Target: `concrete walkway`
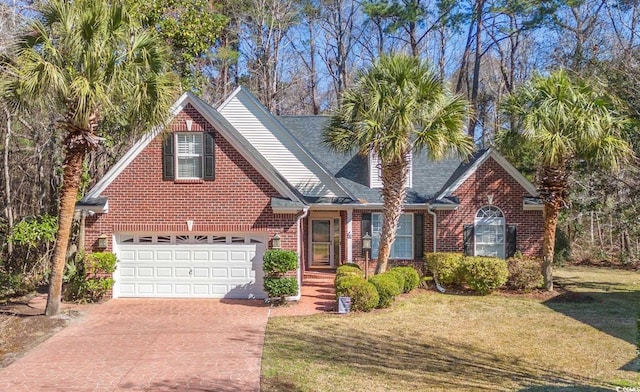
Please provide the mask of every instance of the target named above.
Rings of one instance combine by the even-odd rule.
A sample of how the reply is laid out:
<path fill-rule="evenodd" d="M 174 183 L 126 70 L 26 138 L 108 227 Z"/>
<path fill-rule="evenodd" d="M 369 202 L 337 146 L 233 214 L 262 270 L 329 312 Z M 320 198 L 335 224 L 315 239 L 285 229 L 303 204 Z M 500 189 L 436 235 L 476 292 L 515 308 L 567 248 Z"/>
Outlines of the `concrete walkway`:
<path fill-rule="evenodd" d="M 259 301 L 133 299 L 116 299 L 92 308 L 86 316 L 55 335 L 0 372 L 0 391 L 105 391 L 259 391 L 261 355 L 269 309 Z"/>

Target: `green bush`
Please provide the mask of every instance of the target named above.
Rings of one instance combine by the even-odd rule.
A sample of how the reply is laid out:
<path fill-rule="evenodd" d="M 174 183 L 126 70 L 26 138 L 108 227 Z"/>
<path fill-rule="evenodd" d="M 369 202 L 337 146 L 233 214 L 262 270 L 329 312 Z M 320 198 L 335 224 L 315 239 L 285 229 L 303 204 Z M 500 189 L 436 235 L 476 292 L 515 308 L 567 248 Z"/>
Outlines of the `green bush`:
<path fill-rule="evenodd" d="M 340 266 L 336 269 L 336 275 L 355 276 L 364 277 L 364 272 L 358 267 L 353 267 L 355 266 L 345 264 Z"/>
<path fill-rule="evenodd" d="M 541 271 L 541 265 L 542 261 L 538 258 L 537 258 L 518 255 L 507 260 L 509 275 L 507 282 L 507 287 L 514 290 L 518 290 L 529 291 L 535 289 L 543 284 L 543 277 Z"/>
<path fill-rule="evenodd" d="M 267 275 L 278 274 L 282 274 L 296 269 L 298 264 L 297 255 L 295 252 L 289 250 L 275 249 L 269 249 L 264 253 L 263 260 L 263 270 Z"/>
<path fill-rule="evenodd" d="M 394 269 L 391 269 L 386 272 L 395 278 L 398 285 L 400 289 L 400 293 L 404 293 L 404 288 L 406 283 L 406 279 L 403 273 Z"/>
<path fill-rule="evenodd" d="M 351 310 L 368 312 L 377 306 L 379 302 L 379 296 L 376 287 L 371 283 L 366 281 L 364 278 L 356 276 L 344 276 L 336 285 L 336 297 L 346 296 L 351 298 Z"/>
<path fill-rule="evenodd" d="M 35 284 L 31 281 L 29 279 L 25 279 L 24 275 L 16 273 L 14 274 L 7 273 L 1 270 L 0 271 L 0 298 L 4 298 L 15 297 L 27 294 L 35 289 Z"/>
<path fill-rule="evenodd" d="M 298 294 L 298 285 L 296 277 L 281 277 L 279 276 L 275 277 L 264 277 L 264 288 L 271 298 L 280 298 L 281 301 L 287 296 L 292 296 Z"/>
<path fill-rule="evenodd" d="M 94 252 L 85 257 L 81 252 L 77 255 L 76 259 L 67 263 L 63 279 L 65 285 L 63 293 L 65 300 L 84 302 L 98 302 L 102 300 L 108 291 L 112 289 L 114 282 L 111 274 L 115 271 L 117 260 L 115 254 L 108 252 Z"/>
<path fill-rule="evenodd" d="M 345 266 L 352 267 L 356 268 L 362 271 L 362 269 L 359 264 L 355 263 L 345 263 L 338 267 L 339 268 Z"/>
<path fill-rule="evenodd" d="M 340 280 L 344 278 L 353 276 L 357 277 L 364 278 L 364 272 L 360 269 L 356 267 L 349 265 L 340 265 L 336 270 L 336 274 L 334 282 L 337 286 Z"/>
<path fill-rule="evenodd" d="M 417 288 L 420 282 L 420 277 L 416 269 L 410 266 L 403 266 L 399 267 L 392 268 L 392 271 L 396 271 L 399 273 L 403 274 L 405 279 L 404 292 L 407 293 Z"/>
<path fill-rule="evenodd" d="M 425 257 L 428 269 L 431 272 L 441 285 L 461 285 L 464 277 L 462 267 L 464 256 L 460 253 L 438 252 L 440 253 L 426 253 Z"/>
<path fill-rule="evenodd" d="M 463 261 L 463 268 L 464 282 L 473 290 L 481 294 L 487 294 L 504 285 L 507 281 L 509 274 L 506 261 L 504 260 L 492 257 L 465 257 Z"/>
<path fill-rule="evenodd" d="M 369 280 L 376 288 L 379 296 L 379 301 L 377 307 L 382 308 L 389 307 L 397 295 L 401 294 L 402 290 L 398 284 L 396 278 L 392 275 L 388 273 L 384 273 L 372 276 Z"/>

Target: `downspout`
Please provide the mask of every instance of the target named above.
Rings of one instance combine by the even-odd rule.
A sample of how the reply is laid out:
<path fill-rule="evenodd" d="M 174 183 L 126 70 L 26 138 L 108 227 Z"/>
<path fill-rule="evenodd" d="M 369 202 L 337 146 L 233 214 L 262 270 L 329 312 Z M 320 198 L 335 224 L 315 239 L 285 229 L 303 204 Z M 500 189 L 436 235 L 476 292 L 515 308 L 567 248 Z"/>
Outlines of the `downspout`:
<path fill-rule="evenodd" d="M 437 216 L 436 214 L 433 210 L 431 205 L 430 204 L 428 208 L 428 212 L 433 218 L 433 253 L 437 253 Z"/>
<path fill-rule="evenodd" d="M 302 245 L 302 230 L 301 228 L 302 224 L 302 220 L 308 216 L 309 211 L 309 207 L 303 207 L 302 213 L 297 219 L 296 223 L 298 236 L 297 247 L 297 251 L 299 262 L 299 266 L 297 276 L 298 284 L 298 288 L 297 301 L 301 298 L 302 274 L 302 268 L 303 270 L 301 253 Z"/>
<path fill-rule="evenodd" d="M 428 212 L 433 218 L 433 253 L 437 253 L 437 215 L 433 209 L 431 205 L 430 204 L 428 208 Z M 445 288 L 440 285 L 437 279 L 437 277 L 434 273 L 434 280 L 436 287 L 436 288 L 439 292 L 443 293 L 445 292 Z"/>

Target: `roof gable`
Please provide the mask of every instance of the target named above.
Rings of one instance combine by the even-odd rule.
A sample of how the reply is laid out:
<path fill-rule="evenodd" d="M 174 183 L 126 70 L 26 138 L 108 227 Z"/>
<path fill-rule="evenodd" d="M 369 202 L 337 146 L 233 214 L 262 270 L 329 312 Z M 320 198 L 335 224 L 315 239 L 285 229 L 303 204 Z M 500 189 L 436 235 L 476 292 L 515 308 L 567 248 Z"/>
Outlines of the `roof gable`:
<path fill-rule="evenodd" d="M 493 148 L 489 148 L 476 154 L 470 161 L 462 164 L 451 177 L 436 198 L 436 200 L 441 200 L 445 198 L 453 196 L 453 194 L 471 175 L 475 173 L 478 168 L 491 157 L 512 177 L 533 197 L 538 197 L 539 193 L 533 184 L 529 181 L 509 162 Z"/>
<path fill-rule="evenodd" d="M 237 130 L 279 173 L 303 195 L 307 197 L 345 197 L 354 198 L 347 189 L 337 182 L 329 171 L 291 134 L 289 130 L 252 95 L 242 87 L 238 87 L 223 104 L 219 106 L 218 110 Z"/>
<path fill-rule="evenodd" d="M 149 144 L 152 140 L 160 134 L 182 110 L 190 104 L 257 170 L 274 188 L 284 196 L 294 201 L 300 202 L 299 195 L 279 174 L 267 160 L 262 157 L 224 117 L 213 108 L 189 92 L 185 92 L 174 104 L 171 109 L 165 125 L 155 127 L 134 144 L 125 154 L 92 188 L 83 199 L 94 199 L 99 197 L 104 191 L 131 163 Z"/>

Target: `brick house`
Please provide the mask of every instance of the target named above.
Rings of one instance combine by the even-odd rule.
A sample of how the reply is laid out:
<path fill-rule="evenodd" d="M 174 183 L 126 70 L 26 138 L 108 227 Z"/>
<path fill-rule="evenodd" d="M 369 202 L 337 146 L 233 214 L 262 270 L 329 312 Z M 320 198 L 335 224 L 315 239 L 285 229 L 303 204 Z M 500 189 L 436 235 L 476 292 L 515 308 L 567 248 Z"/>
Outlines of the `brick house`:
<path fill-rule="evenodd" d="M 118 260 L 113 297 L 164 297 L 263 298 L 262 279 L 262 254 L 276 244 L 299 254 L 299 268 L 296 274 L 301 284 L 304 270 L 331 269 L 344 262 L 363 263 L 362 236 L 369 233 L 373 243 L 371 258 L 375 261 L 382 220 L 381 186 L 375 156 L 343 155 L 330 152 L 320 141 L 329 117 L 317 116 L 275 117 L 245 89 L 239 87 L 217 110 L 190 93 L 184 94 L 173 106 L 169 127 L 151 131 L 135 144 L 78 204 L 77 209 L 85 211 L 85 248 L 87 252 L 106 250 L 116 253 Z M 391 254 L 392 262 L 405 263 L 422 260 L 424 252 L 451 251 L 508 257 L 517 250 L 530 255 L 540 255 L 543 225 L 542 206 L 536 190 L 515 168 L 493 149 L 479 151 L 465 161 L 450 158 L 433 163 L 422 153 L 414 153 L 405 209 Z"/>

